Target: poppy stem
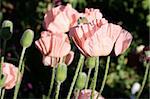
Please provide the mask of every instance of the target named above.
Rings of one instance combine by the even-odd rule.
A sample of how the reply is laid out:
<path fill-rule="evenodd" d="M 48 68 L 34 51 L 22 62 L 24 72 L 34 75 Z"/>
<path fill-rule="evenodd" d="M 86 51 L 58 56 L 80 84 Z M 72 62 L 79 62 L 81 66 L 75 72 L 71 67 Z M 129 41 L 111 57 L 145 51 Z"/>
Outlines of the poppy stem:
<path fill-rule="evenodd" d="M 4 63 L 5 53 L 7 40 L 4 40 L 3 45 L 3 51 L 1 59 L 0 70 L 0 78 L 1 80 L 2 72 L 2 64 Z"/>
<path fill-rule="evenodd" d="M 57 84 L 56 92 L 55 99 L 58 99 L 60 88 L 61 84 L 62 83 L 58 81 Z"/>
<path fill-rule="evenodd" d="M 80 69 L 83 64 L 84 60 L 85 57 L 81 54 L 80 53 L 80 58 L 77 66 L 73 80 L 71 84 L 71 86 L 69 90 L 69 92 L 67 96 L 67 99 L 70 99 L 71 93 L 72 95 L 73 88 L 77 79 L 78 74 Z"/>
<path fill-rule="evenodd" d="M 93 82 L 92 93 L 91 98 L 94 99 L 94 94 L 96 86 L 97 79 L 99 66 L 99 57 L 96 57 L 96 63 L 94 75 Z"/>
<path fill-rule="evenodd" d="M 50 88 L 48 94 L 47 99 L 49 99 L 51 94 L 54 82 L 55 74 L 55 67 L 53 67 L 52 71 L 52 75 L 51 79 Z"/>
<path fill-rule="evenodd" d="M 146 68 L 143 81 L 142 84 L 142 85 L 137 95 L 136 99 L 140 99 L 139 98 L 143 90 L 146 83 L 146 82 L 148 75 L 150 64 L 150 63 L 146 63 Z"/>
<path fill-rule="evenodd" d="M 78 99 L 79 94 L 80 90 L 78 88 L 75 96 L 75 99 Z"/>
<path fill-rule="evenodd" d="M 2 78 L 2 74 L 3 76 L 2 72 L 3 74 L 2 67 L 3 62 L 4 64 L 5 53 L 7 40 L 4 40 L 3 45 L 3 51 L 2 55 L 3 55 L 1 58 L 0 71 L 0 81 Z M 5 94 L 5 89 L 1 89 L 0 95 L 1 97 L 1 99 L 3 99 Z"/>
<path fill-rule="evenodd" d="M 88 73 L 87 82 L 86 80 L 85 89 L 89 88 L 88 87 L 88 85 L 89 79 L 91 74 L 92 68 L 89 68 Z"/>
<path fill-rule="evenodd" d="M 99 94 L 100 96 L 104 88 L 106 81 L 109 68 L 110 59 L 110 55 L 109 57 L 108 55 L 107 60 L 105 71 L 104 78 L 102 82 L 102 85 L 100 89 L 98 97 L 99 97 Z"/>
<path fill-rule="evenodd" d="M 19 72 L 21 71 L 22 67 L 23 60 L 26 49 L 26 47 L 23 47 L 20 58 L 19 62 L 19 66 L 18 69 L 19 67 L 17 74 L 17 79 L 14 93 L 13 99 L 17 99 L 17 97 L 20 86 L 21 82 L 20 84 L 21 81 L 19 81 Z"/>
<path fill-rule="evenodd" d="M 2 92 L 1 99 L 4 99 L 5 91 L 5 89 L 2 89 Z"/>

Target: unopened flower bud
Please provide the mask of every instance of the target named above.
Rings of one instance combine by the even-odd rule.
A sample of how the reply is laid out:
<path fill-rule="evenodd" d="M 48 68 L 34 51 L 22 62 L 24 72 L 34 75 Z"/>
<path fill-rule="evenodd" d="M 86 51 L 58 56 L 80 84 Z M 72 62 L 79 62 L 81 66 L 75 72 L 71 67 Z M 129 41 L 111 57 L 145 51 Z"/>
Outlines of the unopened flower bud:
<path fill-rule="evenodd" d="M 0 35 L 3 39 L 7 40 L 11 38 L 13 30 L 13 23 L 11 21 L 7 20 L 5 20 L 2 24 L 2 28 L 0 32 Z"/>
<path fill-rule="evenodd" d="M 80 90 L 84 88 L 85 86 L 86 81 L 87 77 L 86 73 L 82 72 L 80 73 L 79 73 L 76 84 L 76 88 L 80 89 Z"/>
<path fill-rule="evenodd" d="M 131 89 L 131 93 L 134 94 L 140 90 L 141 85 L 137 82 L 135 83 L 134 83 Z"/>
<path fill-rule="evenodd" d="M 22 46 L 26 48 L 30 47 L 33 41 L 34 36 L 34 32 L 30 29 L 27 29 L 23 34 L 21 39 L 20 42 Z"/>
<path fill-rule="evenodd" d="M 94 68 L 96 63 L 96 57 L 88 57 L 85 62 L 86 67 L 89 68 Z"/>
<path fill-rule="evenodd" d="M 67 77 L 67 65 L 63 63 L 62 64 L 58 64 L 57 70 L 56 73 L 56 81 L 61 82 L 63 82 Z"/>
<path fill-rule="evenodd" d="M 138 53 L 142 52 L 145 46 L 146 45 L 141 45 L 136 48 L 136 52 Z"/>

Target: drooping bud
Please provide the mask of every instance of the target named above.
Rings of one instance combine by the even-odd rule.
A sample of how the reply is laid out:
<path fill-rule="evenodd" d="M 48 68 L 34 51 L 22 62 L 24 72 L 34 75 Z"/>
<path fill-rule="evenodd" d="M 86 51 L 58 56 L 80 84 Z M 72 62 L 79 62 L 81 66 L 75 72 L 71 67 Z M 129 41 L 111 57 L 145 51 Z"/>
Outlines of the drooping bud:
<path fill-rule="evenodd" d="M 60 64 L 59 63 L 57 68 L 56 75 L 56 81 L 59 82 L 63 82 L 67 77 L 67 65 L 63 63 Z"/>
<path fill-rule="evenodd" d="M 88 57 L 85 62 L 86 67 L 89 68 L 94 68 L 96 64 L 96 57 Z"/>
<path fill-rule="evenodd" d="M 76 84 L 76 88 L 80 89 L 80 90 L 84 88 L 85 86 L 86 81 L 87 77 L 86 73 L 82 72 L 80 73 L 79 73 Z"/>
<path fill-rule="evenodd" d="M 33 41 L 34 36 L 34 32 L 30 29 L 27 29 L 23 34 L 21 38 L 20 43 L 23 47 L 27 48 L 30 47 Z"/>
<path fill-rule="evenodd" d="M 0 31 L 0 37 L 1 37 L 6 40 L 10 39 L 12 35 L 13 31 L 13 23 L 11 21 L 7 20 L 6 20 L 2 23 L 2 27 Z"/>
<path fill-rule="evenodd" d="M 140 90 L 141 85 L 137 82 L 135 83 L 134 83 L 131 89 L 131 93 L 134 94 Z"/>

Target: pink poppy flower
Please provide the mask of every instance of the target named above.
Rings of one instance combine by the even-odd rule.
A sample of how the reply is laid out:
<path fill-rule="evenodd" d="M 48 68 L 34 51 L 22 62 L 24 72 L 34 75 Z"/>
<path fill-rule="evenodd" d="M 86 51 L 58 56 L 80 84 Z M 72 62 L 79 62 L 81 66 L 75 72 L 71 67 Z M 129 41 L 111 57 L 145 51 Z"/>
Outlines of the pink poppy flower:
<path fill-rule="evenodd" d="M 45 29 L 54 33 L 63 33 L 68 32 L 70 28 L 76 25 L 77 25 L 77 21 L 79 17 L 79 13 L 74 9 L 72 7 L 70 4 L 68 4 L 65 6 L 61 5 L 51 9 L 45 14 L 44 19 L 44 27 L 47 28 Z"/>
<path fill-rule="evenodd" d="M 81 92 L 79 94 L 78 99 L 91 99 L 91 96 L 92 90 L 88 89 L 83 89 L 85 90 L 81 90 Z M 96 90 L 94 93 L 94 99 L 104 99 L 104 97 L 100 96 L 97 98 L 98 94 L 98 92 Z"/>
<path fill-rule="evenodd" d="M 108 23 L 108 21 L 103 18 L 100 20 L 95 20 L 91 22 L 86 24 L 82 24 L 78 26 L 72 28 L 69 33 L 79 50 L 86 56 L 106 56 L 110 54 L 115 44 L 115 51 L 116 55 L 118 55 L 124 52 L 129 46 L 132 40 L 132 37 L 130 33 L 123 29 L 118 25 L 112 24 L 113 23 Z"/>
<path fill-rule="evenodd" d="M 14 64 L 7 63 L 3 63 L 2 67 L 2 71 L 5 77 L 5 81 L 3 86 L 4 86 L 5 89 L 11 89 L 16 85 L 17 77 L 18 68 L 13 65 Z M 19 79 L 20 81 L 21 79 L 21 74 L 20 72 Z"/>
<path fill-rule="evenodd" d="M 53 65 L 55 62 L 55 64 L 63 60 L 60 59 L 64 58 L 64 61 L 68 64 L 70 64 L 70 61 L 74 60 L 73 59 L 73 54 L 74 56 L 73 52 L 70 52 L 71 48 L 71 47 L 68 36 L 67 35 L 62 33 L 58 34 L 54 34 L 48 31 L 43 31 L 41 34 L 41 38 L 39 40 L 35 41 L 35 43 L 37 47 L 41 52 L 43 55 L 43 63 L 46 65 L 51 65 L 52 63 L 52 58 L 53 60 Z"/>
<path fill-rule="evenodd" d="M 84 12 L 81 16 L 85 17 L 88 21 L 89 22 L 91 22 L 96 19 L 100 19 L 98 20 L 102 19 L 102 14 L 99 9 L 87 8 L 85 8 L 85 14 Z"/>

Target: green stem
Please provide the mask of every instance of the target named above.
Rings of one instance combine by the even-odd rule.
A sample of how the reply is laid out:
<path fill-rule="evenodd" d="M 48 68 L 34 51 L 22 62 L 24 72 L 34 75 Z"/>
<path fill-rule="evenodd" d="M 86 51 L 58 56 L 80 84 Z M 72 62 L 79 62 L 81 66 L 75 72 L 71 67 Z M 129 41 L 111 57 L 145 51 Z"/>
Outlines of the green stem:
<path fill-rule="evenodd" d="M 91 98 L 93 99 L 94 98 L 94 94 L 96 86 L 97 79 L 99 66 L 99 57 L 96 58 L 96 63 L 94 75 L 93 81 L 94 79 L 93 83 L 92 92 Z"/>
<path fill-rule="evenodd" d="M 89 68 L 88 73 L 87 82 L 86 80 L 85 89 L 89 88 L 88 87 L 88 85 L 89 79 L 91 74 L 92 68 Z"/>
<path fill-rule="evenodd" d="M 146 65 L 146 68 L 143 81 L 142 84 L 142 85 L 137 95 L 136 99 L 140 99 L 139 98 L 143 90 L 146 83 L 146 82 L 148 75 L 150 64 L 148 62 Z"/>
<path fill-rule="evenodd" d="M 55 99 L 58 99 L 59 93 L 61 82 L 57 82 L 57 86 L 56 91 Z"/>
<path fill-rule="evenodd" d="M 1 99 L 4 99 L 5 91 L 5 89 L 2 89 L 2 92 Z"/>
<path fill-rule="evenodd" d="M 2 70 L 2 64 L 4 63 L 5 53 L 7 40 L 4 40 L 3 45 L 3 51 L 2 55 L 3 55 L 1 58 L 0 71 L 0 79 L 1 81 L 3 71 Z M 2 95 L 1 94 L 1 99 L 3 99 L 5 93 L 5 89 L 0 90 L 3 92 L 0 92 Z"/>
<path fill-rule="evenodd" d="M 82 62 L 80 67 L 80 71 L 78 72 L 82 72 L 83 68 L 84 62 Z"/>
<path fill-rule="evenodd" d="M 7 40 L 4 40 L 3 45 L 3 56 L 5 56 L 5 53 Z"/>
<path fill-rule="evenodd" d="M 2 89 L 0 86 L 0 96 L 1 98 L 1 93 Z"/>
<path fill-rule="evenodd" d="M 79 71 L 84 61 L 84 57 L 81 53 L 80 56 L 80 58 L 77 66 L 73 80 L 71 84 L 71 86 L 69 90 L 69 92 L 67 96 L 67 99 L 70 99 L 71 93 L 72 95 L 73 88 L 75 84 Z"/>
<path fill-rule="evenodd" d="M 19 67 L 17 74 L 17 79 L 14 93 L 13 99 L 17 99 L 17 97 L 20 85 L 21 84 L 19 80 L 19 71 L 20 73 L 22 66 L 21 68 L 23 60 L 26 48 L 24 46 L 21 53 L 20 61 L 19 59 L 19 64 L 18 69 Z"/>
<path fill-rule="evenodd" d="M 22 65 L 21 74 L 24 75 L 24 73 L 25 63 L 23 61 Z M 18 81 L 19 87 L 18 85 L 18 90 L 19 92 L 20 85 L 22 81 L 22 79 L 19 83 Z"/>
<path fill-rule="evenodd" d="M 55 67 L 53 67 L 52 71 L 52 75 L 51 79 L 50 88 L 48 94 L 47 99 L 49 99 L 51 94 L 54 82 L 55 76 Z"/>
<path fill-rule="evenodd" d="M 1 57 L 1 58 L 0 71 L 0 80 L 2 77 L 1 78 L 2 75 L 2 65 L 4 61 L 4 56 Z"/>
<path fill-rule="evenodd" d="M 5 53 L 7 40 L 4 40 L 3 45 L 3 51 L 1 59 L 0 70 L 0 79 L 2 75 L 2 65 L 4 62 Z"/>
<path fill-rule="evenodd" d="M 80 90 L 78 88 L 75 96 L 75 99 L 78 99 L 79 94 Z"/>
<path fill-rule="evenodd" d="M 109 57 L 108 55 L 107 60 L 105 71 L 104 78 L 102 82 L 102 85 L 100 89 L 98 97 L 100 95 L 101 95 L 102 92 L 104 88 L 106 81 L 109 68 L 110 59 L 110 55 Z"/>

